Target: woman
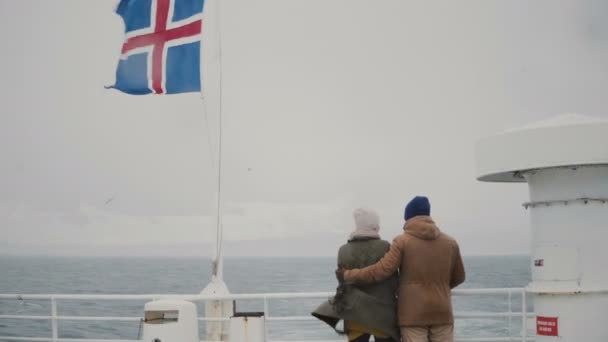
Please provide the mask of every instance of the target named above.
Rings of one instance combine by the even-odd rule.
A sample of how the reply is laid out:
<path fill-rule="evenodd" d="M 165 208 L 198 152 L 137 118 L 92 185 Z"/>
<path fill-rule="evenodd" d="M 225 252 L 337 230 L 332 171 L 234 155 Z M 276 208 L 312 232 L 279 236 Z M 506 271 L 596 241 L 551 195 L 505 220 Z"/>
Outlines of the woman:
<path fill-rule="evenodd" d="M 373 284 L 356 286 L 348 284 L 340 284 L 334 297 L 317 308 L 317 309 L 311 314 L 335 328 L 340 319 L 344 320 L 345 331 L 350 342 L 368 342 L 373 334 L 376 342 L 395 342 L 400 340 L 399 329 L 397 323 L 395 294 L 398 286 L 398 277 L 396 273 L 382 282 Z M 341 246 L 338 255 L 338 265 L 347 269 L 356 268 L 362 268 L 374 264 L 383 257 L 390 247 L 390 243 L 379 238 L 379 216 L 374 210 L 363 208 L 359 208 L 354 211 L 355 229 L 351 234 L 347 243 Z"/>

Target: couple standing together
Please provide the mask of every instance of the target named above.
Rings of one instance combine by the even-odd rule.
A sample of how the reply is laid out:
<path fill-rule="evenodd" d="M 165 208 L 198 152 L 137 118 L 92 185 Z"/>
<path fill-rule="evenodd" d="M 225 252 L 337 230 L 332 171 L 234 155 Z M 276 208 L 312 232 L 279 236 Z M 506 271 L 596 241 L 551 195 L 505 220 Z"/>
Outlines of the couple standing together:
<path fill-rule="evenodd" d="M 417 196 L 406 205 L 404 216 L 404 233 L 396 237 L 391 244 L 379 238 L 379 216 L 375 211 L 368 209 L 355 209 L 354 216 L 356 227 L 347 243 L 340 248 L 338 255 L 338 267 L 336 275 L 340 283 L 334 297 L 320 306 L 312 314 L 335 328 L 339 320 L 344 320 L 344 329 L 350 342 L 368 342 L 373 334 L 376 342 L 453 342 L 454 323 L 451 300 L 451 290 L 465 281 L 465 270 L 457 242 L 449 236 L 441 232 L 430 216 L 430 203 L 427 197 Z"/>

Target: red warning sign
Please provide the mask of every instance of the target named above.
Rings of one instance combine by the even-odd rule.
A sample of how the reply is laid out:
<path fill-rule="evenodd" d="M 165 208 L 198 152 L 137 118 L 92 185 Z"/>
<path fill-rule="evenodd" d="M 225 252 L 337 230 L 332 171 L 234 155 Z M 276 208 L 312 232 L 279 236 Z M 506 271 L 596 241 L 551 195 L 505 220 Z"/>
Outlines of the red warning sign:
<path fill-rule="evenodd" d="M 558 336 L 558 317 L 549 317 L 537 316 L 536 321 L 536 325 L 537 329 L 536 333 L 540 336 Z"/>

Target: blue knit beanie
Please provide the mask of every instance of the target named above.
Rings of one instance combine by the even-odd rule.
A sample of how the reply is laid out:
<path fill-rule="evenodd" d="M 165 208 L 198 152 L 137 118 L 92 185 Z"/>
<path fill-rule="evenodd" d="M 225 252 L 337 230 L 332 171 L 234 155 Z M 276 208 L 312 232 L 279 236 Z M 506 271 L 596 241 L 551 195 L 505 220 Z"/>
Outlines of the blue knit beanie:
<path fill-rule="evenodd" d="M 406 205 L 404 213 L 404 218 L 407 222 L 407 220 L 416 216 L 430 216 L 430 203 L 427 197 L 423 196 L 416 196 Z"/>

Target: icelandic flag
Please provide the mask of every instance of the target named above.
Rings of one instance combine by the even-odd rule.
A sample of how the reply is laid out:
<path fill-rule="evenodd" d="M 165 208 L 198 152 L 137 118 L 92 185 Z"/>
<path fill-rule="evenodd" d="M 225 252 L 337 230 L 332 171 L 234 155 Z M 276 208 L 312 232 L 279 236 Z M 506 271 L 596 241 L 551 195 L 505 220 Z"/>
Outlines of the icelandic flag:
<path fill-rule="evenodd" d="M 204 0 L 121 0 L 115 12 L 122 17 L 125 25 L 125 33 L 126 37 L 122 47 L 120 60 L 117 67 L 115 84 L 108 88 L 113 88 L 129 94 L 139 95 L 150 94 L 171 94 L 201 91 L 201 79 L 200 75 L 202 15 Z"/>

